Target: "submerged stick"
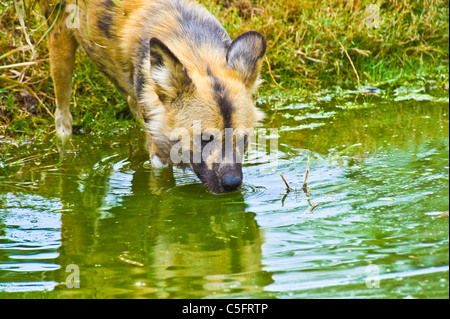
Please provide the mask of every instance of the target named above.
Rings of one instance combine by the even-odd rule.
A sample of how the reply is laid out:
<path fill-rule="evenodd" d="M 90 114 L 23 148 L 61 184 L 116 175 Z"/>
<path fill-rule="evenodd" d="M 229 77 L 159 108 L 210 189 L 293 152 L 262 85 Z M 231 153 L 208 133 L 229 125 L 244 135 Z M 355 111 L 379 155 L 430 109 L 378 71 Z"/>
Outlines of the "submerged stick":
<path fill-rule="evenodd" d="M 286 193 L 283 197 L 282 200 L 282 207 L 284 207 L 284 204 L 285 200 L 290 192 L 291 191 L 291 187 L 290 186 L 284 177 L 283 173 L 281 172 L 280 171 L 280 176 L 284 182 L 285 183 L 287 192 Z"/>
<path fill-rule="evenodd" d="M 307 166 L 305 174 L 304 183 L 303 181 L 303 186 L 302 188 L 305 193 L 307 192 L 307 183 L 310 170 L 310 157 L 308 156 Z"/>
<path fill-rule="evenodd" d="M 288 190 L 284 195 L 281 201 L 282 203 L 282 207 L 284 207 L 285 200 L 287 197 L 290 191 Z"/>
<path fill-rule="evenodd" d="M 142 267 L 145 265 L 141 263 L 133 260 L 128 259 L 122 256 L 118 256 L 118 257 L 121 261 L 137 266 Z"/>
<path fill-rule="evenodd" d="M 304 212 L 302 216 L 303 216 L 309 213 L 318 206 L 321 202 L 319 202 L 311 206 L 308 210 Z"/>
<path fill-rule="evenodd" d="M 440 218 L 444 217 L 449 216 L 449 212 L 447 212 L 449 211 L 445 212 L 442 214 L 437 217 Z"/>

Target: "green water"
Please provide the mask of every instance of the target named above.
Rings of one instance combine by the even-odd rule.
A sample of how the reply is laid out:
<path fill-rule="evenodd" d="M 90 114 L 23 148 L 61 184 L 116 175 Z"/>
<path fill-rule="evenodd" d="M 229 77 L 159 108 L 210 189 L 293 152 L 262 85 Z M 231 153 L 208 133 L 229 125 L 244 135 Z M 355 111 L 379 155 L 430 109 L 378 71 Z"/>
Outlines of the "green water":
<path fill-rule="evenodd" d="M 244 184 L 242 190 L 234 194 L 212 195 L 206 191 L 192 172 L 175 169 L 152 170 L 137 149 L 142 133 L 134 125 L 128 129 L 112 128 L 110 132 L 80 133 L 74 136 L 70 152 L 61 156 L 54 141 L 48 138 L 11 147 L 0 162 L 0 298 L 354 298 L 449 298 L 449 217 L 439 217 L 449 210 L 449 108 L 447 92 L 400 92 L 388 99 L 379 92 L 374 95 L 336 89 L 293 103 L 272 99 L 258 102 L 267 114 L 265 128 L 277 128 L 278 148 L 277 154 L 250 151 L 244 167 Z M 308 156 L 311 160 L 307 192 L 301 190 Z M 280 175 L 281 171 L 292 189 L 288 193 Z"/>

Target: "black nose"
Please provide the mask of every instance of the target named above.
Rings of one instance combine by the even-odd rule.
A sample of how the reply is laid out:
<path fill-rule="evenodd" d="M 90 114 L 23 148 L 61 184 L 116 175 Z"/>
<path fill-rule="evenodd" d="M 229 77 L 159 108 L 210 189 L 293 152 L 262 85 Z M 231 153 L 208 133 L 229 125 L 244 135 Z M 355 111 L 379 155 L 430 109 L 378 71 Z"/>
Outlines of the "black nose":
<path fill-rule="evenodd" d="M 222 185 L 225 191 L 232 191 L 236 190 L 240 187 L 242 182 L 241 178 L 232 176 L 225 176 L 222 180 Z"/>

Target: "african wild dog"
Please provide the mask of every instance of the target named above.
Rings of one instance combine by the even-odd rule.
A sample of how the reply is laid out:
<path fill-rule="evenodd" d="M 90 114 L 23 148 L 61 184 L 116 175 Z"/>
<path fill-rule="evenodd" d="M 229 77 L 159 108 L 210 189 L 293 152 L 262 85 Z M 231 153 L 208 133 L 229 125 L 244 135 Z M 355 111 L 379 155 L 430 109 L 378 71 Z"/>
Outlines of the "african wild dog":
<path fill-rule="evenodd" d="M 40 0 L 40 5 L 49 25 L 57 18 L 48 38 L 50 52 L 51 72 L 54 83 L 57 108 L 55 114 L 56 131 L 59 136 L 70 136 L 72 132 L 72 117 L 69 109 L 75 52 L 79 44 L 128 101 L 132 113 L 136 118 L 141 119 L 148 134 L 149 150 L 153 162 L 159 161 L 164 164 L 173 164 L 174 145 L 181 143 L 188 152 L 188 160 L 181 163 L 191 168 L 210 191 L 220 193 L 237 190 L 242 184 L 242 161 L 244 150 L 240 145 L 247 144 L 248 136 L 253 130 L 255 124 L 263 118 L 262 113 L 253 104 L 252 95 L 257 88 L 260 69 L 266 48 L 265 38 L 256 31 L 245 32 L 232 41 L 220 23 L 205 9 L 194 1 L 184 0 L 120 0 L 82 1 Z M 226 129 L 233 129 L 234 135 L 231 139 L 231 153 L 226 154 Z M 190 135 L 188 140 L 173 136 L 173 131 L 181 128 Z M 195 150 L 208 150 L 205 156 L 196 157 Z M 75 19 L 79 20 L 77 24 L 72 24 Z"/>

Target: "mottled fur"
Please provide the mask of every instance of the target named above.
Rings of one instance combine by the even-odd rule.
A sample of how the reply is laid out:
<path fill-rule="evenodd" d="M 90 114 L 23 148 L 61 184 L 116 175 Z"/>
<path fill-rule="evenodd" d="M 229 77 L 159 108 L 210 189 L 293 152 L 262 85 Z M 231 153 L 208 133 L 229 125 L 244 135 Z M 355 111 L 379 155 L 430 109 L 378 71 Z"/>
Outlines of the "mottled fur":
<path fill-rule="evenodd" d="M 57 134 L 63 136 L 72 134 L 72 118 L 69 111 L 71 83 L 76 48 L 80 45 L 89 56 L 125 96 L 135 117 L 142 118 L 149 137 L 150 153 L 164 163 L 171 164 L 170 152 L 176 141 L 170 139 L 171 132 L 178 128 L 184 128 L 194 138 L 193 122 L 200 120 L 204 132 L 213 129 L 223 132 L 225 128 L 237 129 L 237 139 L 242 139 L 252 131 L 255 124 L 262 119 L 262 113 L 253 106 L 252 96 L 258 85 L 259 71 L 266 48 L 265 39 L 259 32 L 248 31 L 232 41 L 220 23 L 205 9 L 193 1 L 185 0 L 121 0 L 122 7 L 112 0 L 88 1 L 78 1 L 78 27 L 72 28 L 69 22 L 76 12 L 71 9 L 76 0 L 65 1 L 56 24 L 49 34 L 49 41 L 52 76 L 54 81 L 57 107 L 55 115 Z M 244 156 L 235 143 L 234 160 L 225 157 L 224 152 L 212 152 L 208 158 L 198 163 L 192 163 L 192 155 L 189 165 L 208 189 L 216 193 L 238 189 L 242 181 L 242 166 L 235 158 Z M 41 0 L 39 4 L 51 23 L 56 14 L 50 14 L 59 0 Z M 207 144 L 207 138 L 203 137 L 202 148 Z M 194 143 L 191 137 L 191 151 Z"/>

